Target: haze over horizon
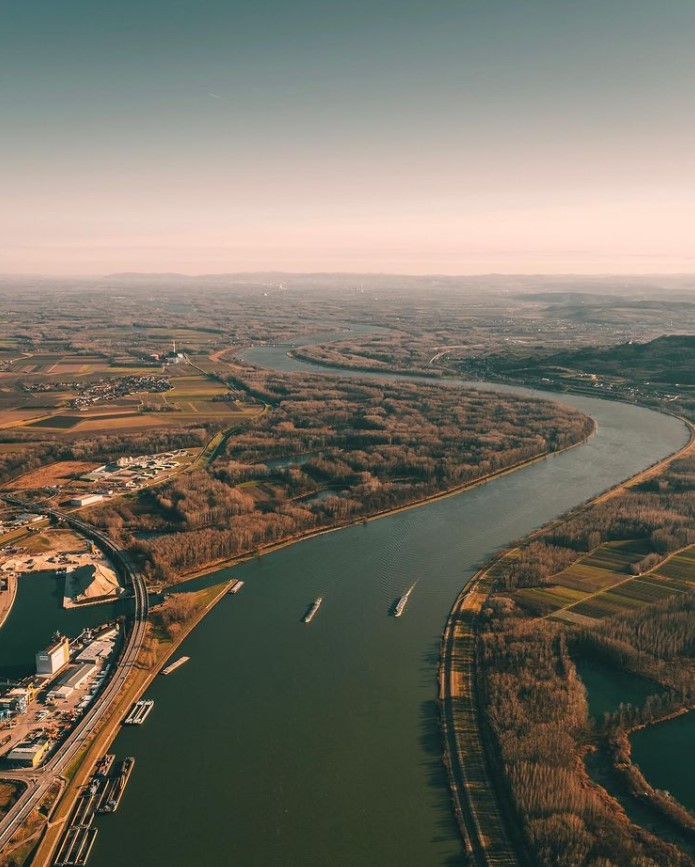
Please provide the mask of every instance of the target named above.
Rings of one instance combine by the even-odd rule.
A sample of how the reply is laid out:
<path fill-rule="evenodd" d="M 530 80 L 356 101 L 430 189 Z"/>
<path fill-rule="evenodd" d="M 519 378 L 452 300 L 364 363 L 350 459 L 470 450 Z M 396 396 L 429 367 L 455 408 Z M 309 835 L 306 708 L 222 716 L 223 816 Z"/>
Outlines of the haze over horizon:
<path fill-rule="evenodd" d="M 88 275 L 122 271 L 204 273 L 256 271 L 310 271 L 430 274 L 683 273 L 695 271 L 695 122 L 689 109 L 694 72 L 695 3 L 673 0 L 657 5 L 641 0 L 585 0 L 581 5 L 542 0 L 511 4 L 503 0 L 355 3 L 265 0 L 251 5 L 230 0 L 153 0 L 96 6 L 83 0 L 26 0 L 0 11 L 0 103 L 3 119 L 0 273 Z"/>

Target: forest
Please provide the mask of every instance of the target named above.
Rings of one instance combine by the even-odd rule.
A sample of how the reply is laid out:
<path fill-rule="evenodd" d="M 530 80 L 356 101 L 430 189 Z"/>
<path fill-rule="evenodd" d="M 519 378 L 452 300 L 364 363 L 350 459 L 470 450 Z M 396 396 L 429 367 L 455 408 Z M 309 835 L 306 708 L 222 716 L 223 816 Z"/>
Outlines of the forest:
<path fill-rule="evenodd" d="M 590 719 L 586 693 L 572 656 L 579 652 L 566 628 L 548 621 L 533 621 L 509 606 L 509 599 L 492 599 L 485 612 L 479 643 L 479 665 L 487 723 L 493 731 L 505 780 L 531 851 L 542 865 L 549 867 L 631 867 L 635 865 L 686 865 L 694 862 L 675 846 L 630 823 L 617 802 L 590 779 L 580 756 L 596 736 L 594 722 Z"/>
<path fill-rule="evenodd" d="M 321 528 L 349 522 L 451 490 L 531 458 L 576 443 L 592 432 L 592 421 L 571 408 L 513 396 L 448 388 L 422 383 L 376 383 L 326 379 L 304 374 L 283 374 L 238 367 L 229 382 L 270 405 L 273 410 L 229 438 L 225 451 L 209 466 L 184 475 L 134 500 L 121 500 L 93 509 L 90 517 L 128 543 L 151 579 L 167 582 L 208 563 L 233 557 Z"/>
<path fill-rule="evenodd" d="M 610 540 L 639 539 L 645 543 L 630 571 L 637 574 L 654 567 L 670 554 L 695 543 L 695 502 L 691 494 L 695 478 L 695 457 L 675 458 L 657 476 L 576 513 L 520 548 L 517 556 L 503 559 L 498 571 L 498 586 L 485 605 L 479 624 L 477 667 L 484 723 L 492 731 L 501 784 L 516 808 L 529 847 L 544 866 L 581 867 L 644 864 L 693 864 L 691 857 L 676 846 L 631 823 L 616 800 L 589 778 L 582 759 L 588 749 L 607 749 L 615 768 L 634 798 L 648 801 L 652 808 L 689 833 L 695 828 L 695 818 L 673 799 L 653 789 L 631 762 L 628 734 L 634 728 L 661 720 L 695 705 L 695 594 L 684 583 L 675 595 L 603 617 L 589 626 L 536 617 L 513 588 L 553 584 L 553 576 L 584 553 Z M 599 719 L 590 717 L 586 690 L 574 662 L 585 658 L 646 678 L 654 689 L 640 708 L 623 703 Z"/>
<path fill-rule="evenodd" d="M 331 366 L 354 370 L 389 372 L 406 372 L 411 375 L 420 375 L 432 377 L 441 375 L 441 369 L 428 364 L 427 360 L 435 354 L 439 341 L 451 341 L 450 332 L 429 332 L 423 335 L 393 330 L 383 334 L 362 335 L 359 339 L 335 340 L 328 343 L 303 346 L 292 350 L 292 356 L 320 365 Z"/>

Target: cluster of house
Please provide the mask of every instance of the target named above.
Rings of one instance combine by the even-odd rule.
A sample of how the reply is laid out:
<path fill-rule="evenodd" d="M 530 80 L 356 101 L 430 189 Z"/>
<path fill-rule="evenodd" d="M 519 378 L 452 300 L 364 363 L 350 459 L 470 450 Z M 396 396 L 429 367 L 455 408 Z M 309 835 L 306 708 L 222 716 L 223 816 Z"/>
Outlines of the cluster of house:
<path fill-rule="evenodd" d="M 71 408 L 82 409 L 99 402 L 109 401 L 132 394 L 147 392 L 151 393 L 164 392 L 169 390 L 173 387 L 167 378 L 151 375 L 134 375 L 80 385 L 81 393 L 68 403 Z"/>

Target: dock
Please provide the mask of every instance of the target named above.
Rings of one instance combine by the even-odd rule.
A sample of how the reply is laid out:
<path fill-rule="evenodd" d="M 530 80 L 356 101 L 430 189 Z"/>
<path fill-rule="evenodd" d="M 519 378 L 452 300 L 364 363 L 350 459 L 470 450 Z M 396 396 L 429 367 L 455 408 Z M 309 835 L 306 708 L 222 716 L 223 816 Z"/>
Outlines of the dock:
<path fill-rule="evenodd" d="M 52 862 L 53 867 L 72 867 L 72 865 L 86 865 L 92 850 L 98 830 L 93 824 L 94 814 L 114 812 L 118 807 L 134 765 L 134 757 L 127 757 L 114 769 L 115 755 L 107 754 L 97 762 L 94 773 L 77 800 Z"/>
<path fill-rule="evenodd" d="M 237 579 L 232 579 L 232 580 L 227 591 L 228 594 L 233 595 L 239 592 L 244 585 L 244 581 Z"/>
<path fill-rule="evenodd" d="M 187 656 L 182 656 L 177 660 L 164 668 L 163 668 L 161 673 L 164 675 L 169 675 L 181 666 L 185 664 L 191 658 Z"/>

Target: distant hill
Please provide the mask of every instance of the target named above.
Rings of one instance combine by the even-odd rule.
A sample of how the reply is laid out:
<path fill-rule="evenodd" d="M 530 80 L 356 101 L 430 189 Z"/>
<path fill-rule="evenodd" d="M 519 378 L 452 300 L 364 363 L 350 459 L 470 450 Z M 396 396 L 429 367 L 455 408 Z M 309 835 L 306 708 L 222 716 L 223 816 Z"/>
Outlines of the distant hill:
<path fill-rule="evenodd" d="M 695 335 L 673 335 L 660 337 L 648 343 L 629 343 L 607 348 L 589 348 L 547 356 L 542 359 L 538 358 L 518 359 L 508 366 L 506 370 L 536 367 L 540 369 L 565 368 L 591 374 L 622 377 L 644 381 L 668 383 L 695 384 Z"/>

